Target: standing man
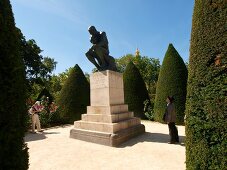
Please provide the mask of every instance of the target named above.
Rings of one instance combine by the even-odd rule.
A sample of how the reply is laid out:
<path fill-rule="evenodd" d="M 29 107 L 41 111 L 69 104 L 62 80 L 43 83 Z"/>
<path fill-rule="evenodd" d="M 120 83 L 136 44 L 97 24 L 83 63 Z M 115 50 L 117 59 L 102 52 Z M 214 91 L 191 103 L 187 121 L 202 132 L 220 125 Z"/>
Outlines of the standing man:
<path fill-rule="evenodd" d="M 166 100 L 167 104 L 166 114 L 165 121 L 166 122 L 167 122 L 169 130 L 170 140 L 169 144 L 172 144 L 179 143 L 179 140 L 178 131 L 175 124 L 176 120 L 175 106 L 173 102 L 174 102 L 174 98 L 172 96 L 168 96 Z"/>

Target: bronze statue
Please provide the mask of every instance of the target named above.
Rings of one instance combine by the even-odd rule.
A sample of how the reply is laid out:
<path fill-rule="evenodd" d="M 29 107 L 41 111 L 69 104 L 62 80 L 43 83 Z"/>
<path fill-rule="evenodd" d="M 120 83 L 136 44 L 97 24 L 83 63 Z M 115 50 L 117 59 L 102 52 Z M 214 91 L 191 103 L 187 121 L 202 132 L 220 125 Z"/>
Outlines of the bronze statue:
<path fill-rule="evenodd" d="M 88 30 L 91 35 L 90 40 L 91 43 L 93 44 L 86 54 L 86 56 L 90 62 L 91 61 L 94 64 L 99 71 L 110 70 L 117 71 L 117 70 L 114 58 L 111 56 L 109 54 L 108 42 L 107 37 L 105 32 L 98 32 L 94 26 L 90 26 Z"/>

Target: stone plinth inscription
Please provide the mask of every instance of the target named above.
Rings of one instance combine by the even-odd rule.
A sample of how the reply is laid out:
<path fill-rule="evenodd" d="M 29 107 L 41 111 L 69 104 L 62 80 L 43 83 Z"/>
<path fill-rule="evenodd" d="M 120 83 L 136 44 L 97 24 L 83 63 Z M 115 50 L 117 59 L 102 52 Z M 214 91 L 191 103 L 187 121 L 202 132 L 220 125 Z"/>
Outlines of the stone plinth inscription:
<path fill-rule="evenodd" d="M 107 76 L 99 74 L 95 74 L 91 76 L 91 81 L 90 79 L 91 83 L 91 89 L 104 88 L 108 87 L 108 80 Z"/>
<path fill-rule="evenodd" d="M 108 71 L 98 72 L 97 72 L 91 75 L 90 78 L 91 99 L 91 106 L 107 106 L 119 104 L 124 104 L 124 97 L 123 80 L 123 75 L 117 72 L 106 70 Z"/>

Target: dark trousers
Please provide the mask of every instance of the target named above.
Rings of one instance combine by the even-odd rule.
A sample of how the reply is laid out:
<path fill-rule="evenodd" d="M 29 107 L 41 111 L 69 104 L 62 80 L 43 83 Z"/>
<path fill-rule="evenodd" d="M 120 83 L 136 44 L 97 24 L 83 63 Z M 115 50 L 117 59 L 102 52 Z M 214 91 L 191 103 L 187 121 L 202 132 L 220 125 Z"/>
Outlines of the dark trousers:
<path fill-rule="evenodd" d="M 177 129 L 175 125 L 175 122 L 170 122 L 169 124 L 168 122 L 169 132 L 170 138 L 170 142 L 179 142 L 178 130 Z"/>

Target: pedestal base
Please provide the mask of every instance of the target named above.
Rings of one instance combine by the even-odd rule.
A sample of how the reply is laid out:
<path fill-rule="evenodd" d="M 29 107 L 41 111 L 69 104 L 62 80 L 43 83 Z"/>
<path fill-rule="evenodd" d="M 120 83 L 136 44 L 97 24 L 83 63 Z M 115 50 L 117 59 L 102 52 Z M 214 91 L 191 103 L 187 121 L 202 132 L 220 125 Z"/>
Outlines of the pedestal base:
<path fill-rule="evenodd" d="M 145 127 L 141 123 L 141 119 L 134 117 L 134 113 L 128 110 L 128 105 L 124 103 L 123 75 L 117 72 L 107 70 L 102 72 L 96 72 L 90 76 L 91 100 L 91 105 L 87 107 L 87 114 L 82 114 L 82 120 L 74 122 L 74 128 L 70 132 L 70 137 L 73 138 L 90 142 L 111 146 L 117 146 L 131 138 L 145 132 Z"/>
<path fill-rule="evenodd" d="M 90 142 L 96 143 L 109 146 L 115 147 L 132 138 L 141 134 L 145 132 L 145 128 L 143 124 L 141 124 L 125 129 L 119 131 L 114 133 L 108 133 L 96 131 L 87 130 L 83 129 L 76 129 L 78 128 L 71 129 L 70 133 L 70 137 L 73 138 L 85 141 Z"/>

